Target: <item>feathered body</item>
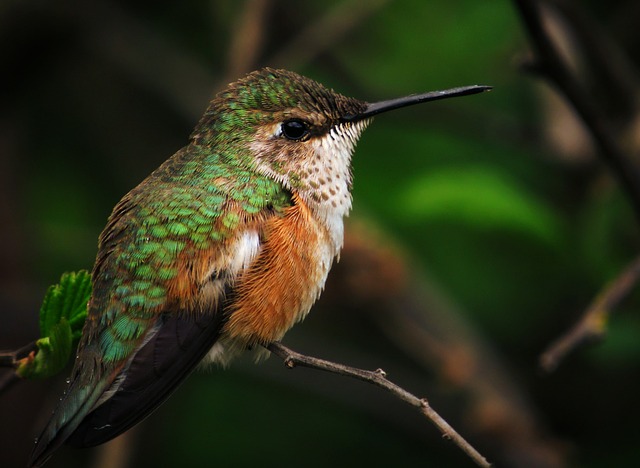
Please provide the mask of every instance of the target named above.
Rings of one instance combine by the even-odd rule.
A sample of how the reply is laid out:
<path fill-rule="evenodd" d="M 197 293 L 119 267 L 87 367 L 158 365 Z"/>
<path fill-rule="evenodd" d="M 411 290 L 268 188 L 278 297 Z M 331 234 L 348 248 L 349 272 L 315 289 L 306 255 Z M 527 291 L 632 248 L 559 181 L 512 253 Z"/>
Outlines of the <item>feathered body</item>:
<path fill-rule="evenodd" d="M 213 100 L 186 145 L 117 203 L 100 238 L 99 249 L 93 272 L 93 293 L 70 384 L 35 448 L 31 463 L 38 467 L 64 440 L 76 446 L 91 446 L 110 440 L 139 421 L 159 405 L 208 353 L 213 360 L 225 362 L 236 351 L 280 339 L 292 325 L 304 317 L 321 292 L 330 268 L 342 245 L 343 219 L 351 207 L 350 154 L 367 121 L 344 123 L 340 117 L 364 110 L 365 103 L 336 94 L 313 81 L 287 71 L 263 69 L 231 85 Z M 303 121 L 307 128 L 302 138 L 288 138 L 282 128 L 283 122 Z"/>
<path fill-rule="evenodd" d="M 175 388 L 203 359 L 224 362 L 241 350 L 279 340 L 293 324 L 304 318 L 321 292 L 333 261 L 338 255 L 343 242 L 343 217 L 351 210 L 351 154 L 360 135 L 373 115 L 412 104 L 485 91 L 488 87 L 474 86 L 421 94 L 371 104 L 337 94 L 314 81 L 286 70 L 262 69 L 230 85 L 213 100 L 191 136 L 189 142 L 116 205 L 99 240 L 99 249 L 92 275 L 93 293 L 88 306 L 88 315 L 67 390 L 37 442 L 29 465 L 40 466 L 64 441 L 76 446 L 90 446 L 106 442 L 136 424 L 166 399 Z"/>

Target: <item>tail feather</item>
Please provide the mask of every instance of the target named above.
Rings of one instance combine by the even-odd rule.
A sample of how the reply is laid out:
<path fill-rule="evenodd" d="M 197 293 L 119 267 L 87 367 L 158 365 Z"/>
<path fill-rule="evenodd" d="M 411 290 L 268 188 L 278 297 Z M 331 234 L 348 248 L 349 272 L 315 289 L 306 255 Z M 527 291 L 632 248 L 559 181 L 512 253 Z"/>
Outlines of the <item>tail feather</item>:
<path fill-rule="evenodd" d="M 59 448 L 74 431 L 91 409 L 102 393 L 107 385 L 107 381 L 103 385 L 93 386 L 82 386 L 77 379 L 72 381 L 53 413 L 51 418 L 37 439 L 28 464 L 29 467 L 40 467 L 49 459 L 55 450 Z"/>

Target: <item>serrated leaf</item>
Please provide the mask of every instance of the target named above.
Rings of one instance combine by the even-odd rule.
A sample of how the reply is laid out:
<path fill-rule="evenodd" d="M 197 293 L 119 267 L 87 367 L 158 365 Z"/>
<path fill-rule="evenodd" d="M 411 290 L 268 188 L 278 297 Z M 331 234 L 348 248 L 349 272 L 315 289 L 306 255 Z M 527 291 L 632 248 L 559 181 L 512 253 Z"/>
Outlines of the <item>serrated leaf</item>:
<path fill-rule="evenodd" d="M 69 323 L 65 318 L 61 318 L 60 322 L 51 327 L 49 336 L 39 339 L 36 343 L 38 349 L 36 353 L 22 360 L 16 371 L 20 377 L 33 379 L 36 378 L 47 378 L 60 372 L 66 365 L 71 355 L 73 347 L 73 337 Z"/>
<path fill-rule="evenodd" d="M 23 378 L 44 378 L 54 375 L 59 372 L 66 366 L 76 342 L 80 337 L 87 313 L 87 305 L 92 291 L 91 276 L 87 271 L 66 273 L 62 275 L 59 283 L 48 288 L 40 309 L 40 327 L 41 337 L 36 343 L 37 351 L 21 361 L 16 372 Z"/>
<path fill-rule="evenodd" d="M 40 330 L 42 338 L 50 335 L 52 327 L 59 323 L 62 318 L 66 319 L 71 327 L 73 334 L 77 335 L 82 328 L 86 314 L 87 305 L 91 292 L 91 276 L 86 270 L 80 270 L 82 271 L 63 274 L 58 284 L 50 287 L 47 292 L 43 301 L 40 311 Z"/>
<path fill-rule="evenodd" d="M 40 333 L 41 337 L 45 337 L 49 335 L 51 329 L 60 319 L 59 315 L 61 310 L 60 304 L 59 285 L 52 285 L 47 290 L 40 309 L 39 323 L 40 327 Z"/>

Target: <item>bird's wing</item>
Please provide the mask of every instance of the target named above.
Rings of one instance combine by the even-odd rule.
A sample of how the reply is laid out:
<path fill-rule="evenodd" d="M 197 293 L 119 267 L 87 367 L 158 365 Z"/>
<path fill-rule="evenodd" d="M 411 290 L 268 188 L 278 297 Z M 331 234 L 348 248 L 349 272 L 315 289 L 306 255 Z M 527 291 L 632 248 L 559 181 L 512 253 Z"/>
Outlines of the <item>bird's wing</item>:
<path fill-rule="evenodd" d="M 222 313 L 193 318 L 178 317 L 173 315 L 162 315 L 158 320 L 149 340 L 138 349 L 128 365 L 125 373 L 121 372 L 118 377 L 117 388 L 83 419 L 67 440 L 68 444 L 78 447 L 87 447 L 104 443 L 122 433 L 139 422 L 165 401 L 176 388 L 201 360 L 219 337 Z"/>
<path fill-rule="evenodd" d="M 262 218 L 279 215 L 269 206 L 262 206 L 249 215 L 238 216 L 232 205 L 238 202 L 214 193 L 185 196 L 184 192 L 171 185 L 154 194 L 154 200 L 143 202 L 130 193 L 117 205 L 101 238 L 100 247 L 93 273 L 94 290 L 89 306 L 89 312 L 69 386 L 48 424 L 37 441 L 29 466 L 41 466 L 56 448 L 67 440 L 74 446 L 91 446 L 105 442 L 120 434 L 144 418 L 163 402 L 202 359 L 218 338 L 225 320 L 226 299 L 233 289 L 236 276 L 259 251 L 259 236 L 256 230 Z"/>

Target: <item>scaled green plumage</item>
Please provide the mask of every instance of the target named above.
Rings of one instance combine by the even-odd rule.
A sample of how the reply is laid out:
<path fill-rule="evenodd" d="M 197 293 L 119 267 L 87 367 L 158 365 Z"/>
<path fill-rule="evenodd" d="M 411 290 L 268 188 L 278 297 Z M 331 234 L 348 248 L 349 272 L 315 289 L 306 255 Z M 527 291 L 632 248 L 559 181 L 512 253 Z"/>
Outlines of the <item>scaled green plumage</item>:
<path fill-rule="evenodd" d="M 207 153 L 207 148 L 188 147 L 164 164 L 139 186 L 127 195 L 116 209 L 101 240 L 100 250 L 110 252 L 98 265 L 94 273 L 95 298 L 90 314 L 100 314 L 100 335 L 101 351 L 106 362 L 116 362 L 125 358 L 137 346 L 140 336 L 146 331 L 145 322 L 153 319 L 166 300 L 167 282 L 177 275 L 176 261 L 179 256 L 197 257 L 199 250 L 207 249 L 234 232 L 242 216 L 255 214 L 267 208 L 280 210 L 290 203 L 290 196 L 280 184 L 251 170 L 235 165 L 233 160 L 221 161 L 219 155 Z M 229 209 L 229 203 L 235 203 L 238 209 Z M 224 180 L 223 189 L 214 181 Z"/>

